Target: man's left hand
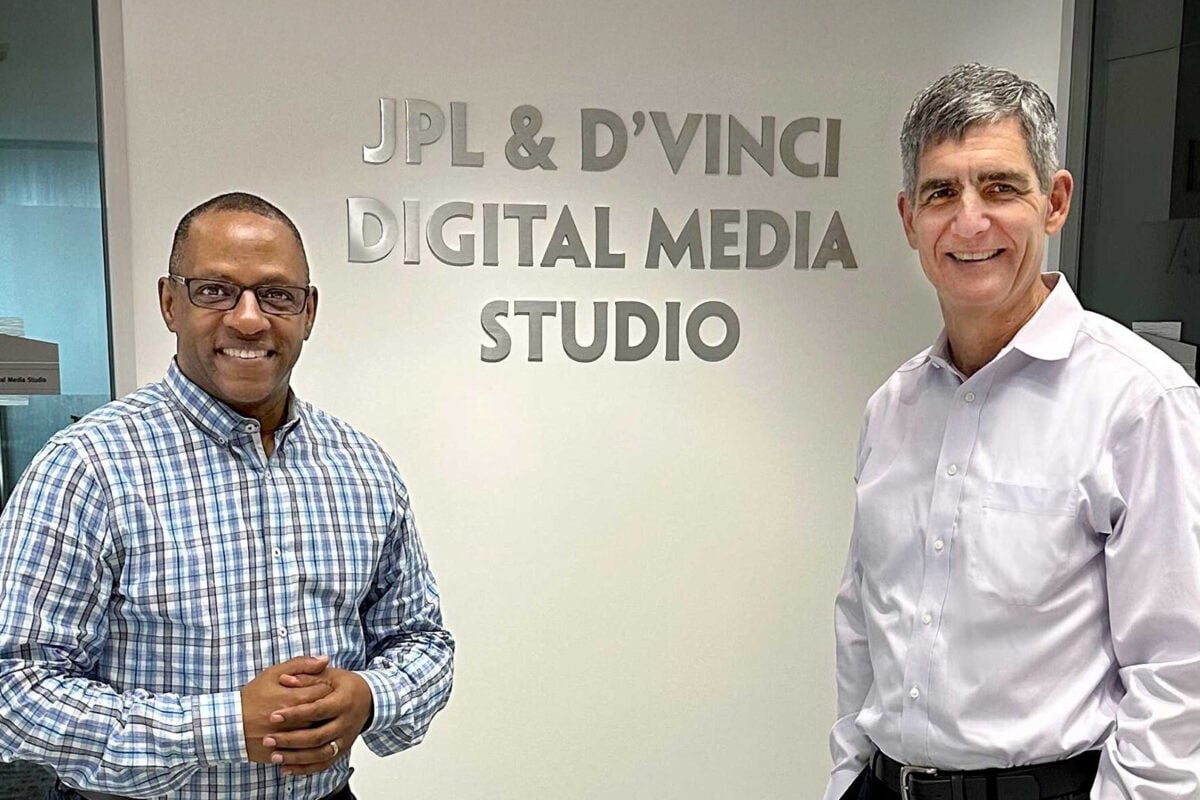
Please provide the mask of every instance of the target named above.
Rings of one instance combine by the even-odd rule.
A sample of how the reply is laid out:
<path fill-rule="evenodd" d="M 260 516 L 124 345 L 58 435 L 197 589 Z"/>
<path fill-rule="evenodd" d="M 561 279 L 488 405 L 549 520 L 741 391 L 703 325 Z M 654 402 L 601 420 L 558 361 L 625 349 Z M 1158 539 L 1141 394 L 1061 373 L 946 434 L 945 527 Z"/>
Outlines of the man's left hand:
<path fill-rule="evenodd" d="M 367 683 L 358 675 L 348 670 L 329 668 L 322 676 L 332 684 L 333 692 L 317 701 L 276 711 L 270 716 L 270 722 L 281 727 L 306 726 L 272 734 L 263 739 L 263 745 L 273 749 L 272 762 L 281 766 L 285 775 L 308 775 L 328 769 L 339 759 L 346 756 L 360 733 L 372 716 L 373 698 Z M 295 676 L 285 675 L 280 678 L 281 685 L 290 686 Z"/>

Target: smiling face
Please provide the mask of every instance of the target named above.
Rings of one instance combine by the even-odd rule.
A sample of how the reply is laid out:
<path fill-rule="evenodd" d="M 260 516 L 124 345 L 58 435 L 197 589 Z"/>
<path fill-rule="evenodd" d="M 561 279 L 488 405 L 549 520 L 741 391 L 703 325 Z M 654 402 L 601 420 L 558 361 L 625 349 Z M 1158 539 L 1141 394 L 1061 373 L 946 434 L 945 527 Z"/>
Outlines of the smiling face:
<path fill-rule="evenodd" d="M 948 326 L 966 320 L 989 321 L 1016 329 L 1032 315 L 1048 292 L 1039 277 L 1046 235 L 1056 233 L 1066 221 L 1072 187 L 1071 174 L 1061 170 L 1053 176 L 1049 193 L 1042 191 L 1018 120 L 1010 118 L 994 123 L 979 123 L 968 128 L 961 139 L 948 139 L 924 148 L 920 154 L 914 198 L 899 194 L 898 205 L 909 245 L 918 252 L 924 273 L 935 288 Z"/>
<path fill-rule="evenodd" d="M 288 317 L 263 313 L 252 291 L 242 293 L 235 308 L 225 312 L 197 307 L 190 302 L 185 286 L 163 279 L 159 281 L 160 310 L 167 327 L 177 335 L 177 363 L 183 374 L 215 398 L 244 415 L 258 419 L 265 430 L 278 426 L 285 412 L 291 371 L 312 328 L 316 311 L 316 294 L 314 289 L 302 313 Z M 218 211 L 205 213 L 193 220 L 183 247 L 179 271 L 185 277 L 222 279 L 242 286 L 279 285 L 306 286 L 308 270 L 300 244 L 284 223 L 246 211 Z"/>

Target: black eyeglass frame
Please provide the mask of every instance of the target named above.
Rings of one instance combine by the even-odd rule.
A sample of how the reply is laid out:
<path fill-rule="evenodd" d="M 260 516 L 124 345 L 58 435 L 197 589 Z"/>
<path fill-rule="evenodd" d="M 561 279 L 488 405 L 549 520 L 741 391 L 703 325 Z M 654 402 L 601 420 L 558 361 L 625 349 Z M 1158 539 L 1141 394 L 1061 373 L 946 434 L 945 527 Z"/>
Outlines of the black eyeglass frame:
<path fill-rule="evenodd" d="M 302 286 L 271 284 L 252 286 L 244 286 L 228 281 L 214 278 L 186 277 L 172 273 L 165 276 L 168 280 L 184 286 L 190 303 L 201 309 L 219 311 L 230 311 L 237 307 L 244 292 L 249 291 L 253 293 L 259 308 L 263 313 L 275 316 L 295 316 L 303 313 L 314 290 L 312 285 Z M 205 304 L 197 301 L 194 295 L 192 285 L 197 282 L 227 286 L 237 291 L 227 305 L 224 300 L 218 305 Z M 263 293 L 279 289 L 302 292 L 304 297 L 296 311 L 285 311 L 271 308 L 272 300 L 264 298 Z"/>

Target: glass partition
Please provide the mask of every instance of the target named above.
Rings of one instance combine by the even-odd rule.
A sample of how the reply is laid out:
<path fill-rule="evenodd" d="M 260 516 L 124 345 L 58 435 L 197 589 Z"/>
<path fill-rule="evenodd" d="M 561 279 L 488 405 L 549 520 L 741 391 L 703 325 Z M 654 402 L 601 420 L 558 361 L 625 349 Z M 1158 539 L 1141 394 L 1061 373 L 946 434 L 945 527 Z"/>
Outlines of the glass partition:
<path fill-rule="evenodd" d="M 91 4 L 62 0 L 34 3 L 0 0 L 0 107 L 5 111 L 0 117 L 0 332 L 58 344 L 61 394 L 48 396 L 0 394 L 0 505 L 7 499 L 18 476 L 49 436 L 89 410 L 111 399 L 111 374 L 106 277 L 104 259 L 94 24 Z"/>
<path fill-rule="evenodd" d="M 21 473 L 50 435 L 113 397 L 103 233 L 102 182 L 98 114 L 94 4 L 75 0 L 0 0 L 0 333 L 56 343 L 59 356 L 60 394 L 23 396 L 0 386 L 0 509 L 4 505 Z M 45 798 L 54 778 L 47 771 L 20 763 L 0 765 L 0 798 Z"/>
<path fill-rule="evenodd" d="M 1086 126 L 1086 159 L 1081 206 L 1082 219 L 1078 290 L 1083 305 L 1128 325 L 1138 322 L 1171 322 L 1180 328 L 1175 338 L 1196 346 L 1200 340 L 1200 0 L 1091 0 L 1094 26 L 1080 32 L 1091 40 L 1090 85 L 1085 104 L 1086 117 L 1072 112 L 1070 127 Z"/>

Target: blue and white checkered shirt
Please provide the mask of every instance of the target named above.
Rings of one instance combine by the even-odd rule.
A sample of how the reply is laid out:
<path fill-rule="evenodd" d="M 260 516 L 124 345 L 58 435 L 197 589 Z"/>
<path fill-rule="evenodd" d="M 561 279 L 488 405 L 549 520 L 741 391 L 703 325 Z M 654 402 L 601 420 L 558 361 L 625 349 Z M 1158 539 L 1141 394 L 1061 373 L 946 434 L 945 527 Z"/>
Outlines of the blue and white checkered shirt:
<path fill-rule="evenodd" d="M 417 533 L 405 486 L 380 446 L 344 423 L 293 397 L 288 420 L 275 434 L 275 451 L 266 457 L 255 421 L 240 416 L 193 384 L 172 364 L 164 380 L 105 406 L 54 437 L 29 466 L 0 519 L 0 759 L 47 764 L 68 786 L 135 797 L 317 799 L 339 788 L 349 777 L 348 758 L 316 775 L 284 778 L 276 766 L 247 762 L 239 689 L 263 669 L 299 655 L 330 655 L 332 666 L 358 671 L 372 690 L 375 716 L 361 738 L 378 755 L 393 753 L 418 743 L 452 690 L 453 639 L 442 626 L 438 591 Z"/>

